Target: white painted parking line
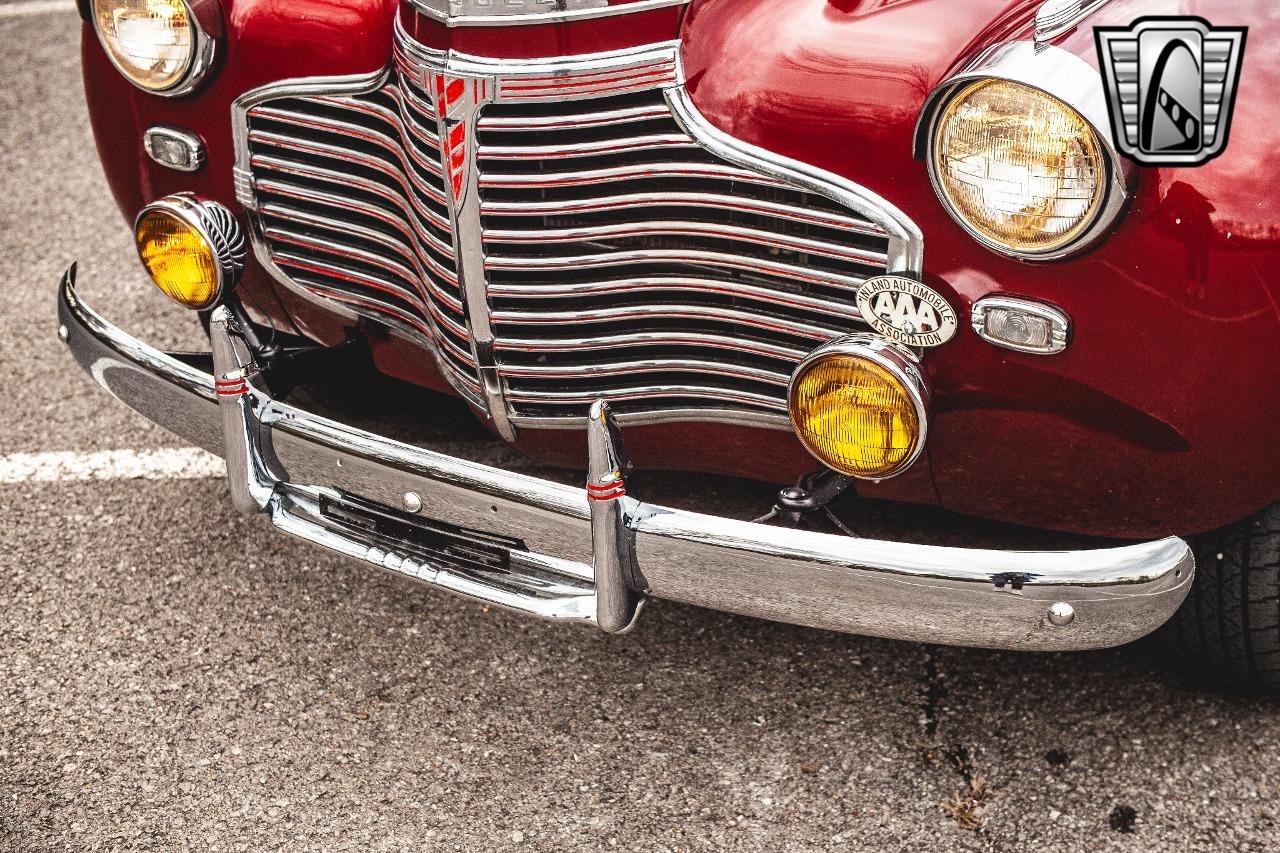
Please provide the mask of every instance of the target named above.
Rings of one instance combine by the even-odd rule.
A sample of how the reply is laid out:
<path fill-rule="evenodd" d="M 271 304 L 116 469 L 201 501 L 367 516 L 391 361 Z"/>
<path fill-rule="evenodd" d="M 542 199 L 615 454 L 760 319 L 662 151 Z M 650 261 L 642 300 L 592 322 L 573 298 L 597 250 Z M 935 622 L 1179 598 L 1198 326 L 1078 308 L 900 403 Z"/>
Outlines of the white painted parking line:
<path fill-rule="evenodd" d="M 29 0 L 29 2 L 23 2 L 0 4 L 0 18 L 21 17 L 63 12 L 75 12 L 77 8 L 74 2 L 67 0 Z"/>
<path fill-rule="evenodd" d="M 225 476 L 225 465 L 222 459 L 199 448 L 188 447 L 145 450 L 116 450 L 93 452 L 62 451 L 58 452 L 18 453 L 0 457 L 0 484 L 15 484 L 31 482 L 51 482 L 138 479 L 190 479 Z"/>

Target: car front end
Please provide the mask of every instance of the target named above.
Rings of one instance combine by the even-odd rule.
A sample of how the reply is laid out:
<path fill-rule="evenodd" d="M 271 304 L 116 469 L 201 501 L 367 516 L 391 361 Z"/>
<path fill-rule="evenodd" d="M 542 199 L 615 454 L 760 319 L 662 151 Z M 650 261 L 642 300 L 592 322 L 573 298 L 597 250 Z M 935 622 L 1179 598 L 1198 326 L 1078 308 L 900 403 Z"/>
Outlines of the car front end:
<path fill-rule="evenodd" d="M 285 533 L 456 593 L 538 616 L 628 631 L 648 596 L 822 628 L 917 641 L 1031 650 L 1091 649 L 1134 641 L 1169 621 L 1191 590 L 1196 560 L 1188 537 L 1245 519 L 1280 499 L 1280 454 L 1249 451 L 1280 429 L 1280 365 L 1273 215 L 1249 185 L 1278 155 L 1258 95 L 1272 71 L 1227 51 L 1222 74 L 1242 78 L 1231 150 L 1191 170 L 1140 164 L 1116 149 L 1095 28 L 1132 22 L 1135 3 L 766 0 L 352 1 L 281 6 L 262 0 L 84 0 L 83 56 L 90 114 L 109 182 L 156 284 L 207 320 L 209 354 L 161 353 L 86 306 L 69 271 L 58 291 L 61 332 L 81 365 L 114 396 L 184 439 L 225 457 L 234 503 Z M 379 373 L 462 399 L 495 436 L 542 462 L 586 472 L 585 488 L 503 471 L 364 430 L 287 402 L 294 378 L 324 378 L 333 353 L 358 349 Z M 1072 550 L 1003 550 L 862 538 L 806 522 L 850 494 L 940 508 L 1002 523 L 1125 540 Z M 633 467 L 748 478 L 786 486 L 754 522 L 676 509 L 627 482 Z"/>

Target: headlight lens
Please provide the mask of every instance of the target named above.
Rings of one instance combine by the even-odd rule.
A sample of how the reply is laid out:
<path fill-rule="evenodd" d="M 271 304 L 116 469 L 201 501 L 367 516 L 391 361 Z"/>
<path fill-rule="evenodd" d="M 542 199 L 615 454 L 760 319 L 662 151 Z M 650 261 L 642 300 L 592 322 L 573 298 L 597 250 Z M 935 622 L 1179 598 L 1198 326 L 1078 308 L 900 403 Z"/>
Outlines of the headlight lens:
<path fill-rule="evenodd" d="M 920 382 L 911 380 L 899 365 L 872 357 L 869 349 L 860 354 L 858 346 L 844 346 L 831 344 L 829 352 L 817 351 L 799 367 L 789 391 L 790 413 L 796 433 L 810 453 L 830 468 L 850 476 L 868 479 L 886 479 L 906 469 L 918 456 L 925 438 L 924 407 Z"/>
<path fill-rule="evenodd" d="M 198 35 L 192 14 L 183 0 L 93 0 L 93 11 L 95 26 L 100 41 L 114 65 L 131 81 L 142 88 L 158 92 L 171 89 L 180 84 L 191 69 L 195 57 Z"/>
<path fill-rule="evenodd" d="M 935 126 L 929 165 L 941 195 L 955 217 L 981 240 L 995 247 L 1031 256 L 1055 252 L 1076 240 L 1088 229 L 1102 205 L 1107 171 L 1099 142 L 1092 128 L 1074 109 L 1037 89 L 1004 80 L 985 80 L 966 86 L 950 99 Z"/>
<path fill-rule="evenodd" d="M 173 212 L 163 209 L 150 209 L 139 218 L 136 228 L 137 246 L 140 258 L 157 287 L 168 296 L 186 307 L 199 310 L 211 306 L 218 298 L 222 283 L 218 259 L 208 241 L 198 230 Z"/>

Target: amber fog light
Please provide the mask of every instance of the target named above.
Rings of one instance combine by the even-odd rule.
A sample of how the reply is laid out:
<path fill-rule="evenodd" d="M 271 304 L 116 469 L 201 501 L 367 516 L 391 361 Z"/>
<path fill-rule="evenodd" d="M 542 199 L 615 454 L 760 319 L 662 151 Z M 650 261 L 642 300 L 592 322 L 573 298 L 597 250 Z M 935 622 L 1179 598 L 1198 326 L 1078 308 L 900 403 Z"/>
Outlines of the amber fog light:
<path fill-rule="evenodd" d="M 795 431 L 807 450 L 829 468 L 853 477 L 874 480 L 890 478 L 907 469 L 921 453 L 926 439 L 928 390 L 917 360 L 907 351 L 874 336 L 859 334 L 842 338 L 816 349 L 799 364 L 789 386 L 789 410 Z"/>
<path fill-rule="evenodd" d="M 139 256 L 156 286 L 166 295 L 185 307 L 199 310 L 212 307 L 234 286 L 243 268 L 245 253 L 243 232 L 233 214 L 217 202 L 202 202 L 187 194 L 166 197 L 145 207 L 136 219 L 135 232 Z"/>

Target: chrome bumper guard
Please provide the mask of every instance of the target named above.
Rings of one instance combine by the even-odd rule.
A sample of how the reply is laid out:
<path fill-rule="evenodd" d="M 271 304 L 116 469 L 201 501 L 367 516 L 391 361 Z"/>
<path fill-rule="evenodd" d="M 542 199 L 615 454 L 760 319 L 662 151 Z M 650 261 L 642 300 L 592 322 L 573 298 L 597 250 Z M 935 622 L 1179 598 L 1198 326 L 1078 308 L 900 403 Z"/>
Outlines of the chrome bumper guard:
<path fill-rule="evenodd" d="M 775 527 L 655 506 L 627 494 L 622 439 L 604 404 L 594 405 L 589 422 L 589 470 L 586 491 L 444 455 L 350 427 L 272 399 L 254 384 L 256 372 L 229 311 L 217 310 L 212 325 L 214 376 L 136 340 L 92 311 L 76 294 L 73 267 L 62 279 L 59 298 L 60 335 L 92 378 L 127 405 L 182 438 L 226 458 L 233 502 L 246 512 L 266 514 L 279 530 L 351 557 L 490 604 L 550 619 L 592 623 L 611 633 L 632 628 L 646 596 L 819 628 L 914 641 L 1022 650 L 1066 650 L 1107 647 L 1138 639 L 1168 620 L 1183 600 L 1193 579 L 1193 557 L 1185 541 L 1175 538 L 1105 549 L 1052 552 L 981 550 L 873 540 Z M 351 495 L 389 508 L 406 506 L 451 529 L 492 531 L 499 541 L 514 542 L 497 568 L 436 558 L 419 547 L 334 521 L 324 505 Z"/>

